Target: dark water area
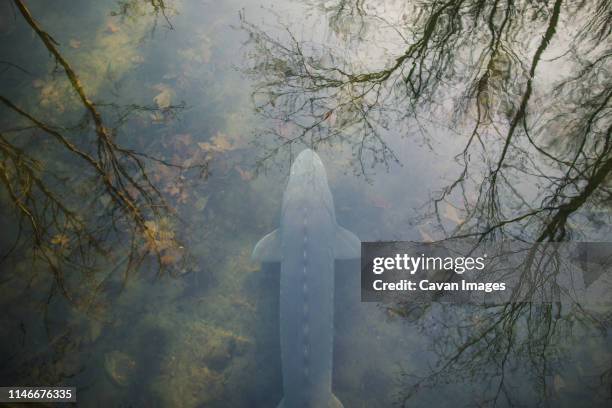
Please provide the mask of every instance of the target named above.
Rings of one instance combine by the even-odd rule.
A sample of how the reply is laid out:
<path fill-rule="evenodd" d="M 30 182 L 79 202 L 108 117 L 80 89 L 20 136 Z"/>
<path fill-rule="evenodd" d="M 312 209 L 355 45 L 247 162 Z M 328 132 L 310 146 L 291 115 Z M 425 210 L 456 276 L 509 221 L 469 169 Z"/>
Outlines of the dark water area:
<path fill-rule="evenodd" d="M 78 407 L 275 407 L 283 395 L 279 333 L 279 264 L 258 264 L 250 256 L 258 239 L 278 227 L 283 192 L 293 159 L 306 147 L 316 151 L 325 165 L 338 223 L 365 241 L 394 240 L 433 241 L 465 236 L 489 240 L 608 242 L 612 236 L 612 97 L 610 38 L 612 7 L 607 1 L 482 2 L 478 1 L 285 0 L 169 1 L 121 0 L 86 1 L 0 0 L 0 386 L 76 386 Z M 484 307 L 437 302 L 425 307 L 360 302 L 359 262 L 345 261 L 335 265 L 333 390 L 345 407 L 417 407 L 502 406 L 604 407 L 612 405 L 611 293 L 602 293 L 602 310 L 584 310 L 578 305 L 557 304 Z M 595 289 L 607 282 L 590 282 Z"/>

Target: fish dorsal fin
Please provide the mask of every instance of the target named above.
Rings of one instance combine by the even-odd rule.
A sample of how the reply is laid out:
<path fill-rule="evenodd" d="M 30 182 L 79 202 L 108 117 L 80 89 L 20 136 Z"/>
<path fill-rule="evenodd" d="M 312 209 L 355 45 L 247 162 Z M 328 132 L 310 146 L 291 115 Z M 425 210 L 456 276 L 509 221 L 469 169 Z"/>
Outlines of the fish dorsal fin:
<path fill-rule="evenodd" d="M 261 262 L 281 262 L 281 252 L 280 233 L 278 229 L 277 229 L 272 232 L 264 236 L 256 245 L 253 251 L 252 255 L 252 259 Z"/>
<path fill-rule="evenodd" d="M 361 242 L 357 236 L 341 226 L 337 226 L 334 247 L 334 257 L 338 260 L 347 260 L 360 258 L 361 254 Z"/>

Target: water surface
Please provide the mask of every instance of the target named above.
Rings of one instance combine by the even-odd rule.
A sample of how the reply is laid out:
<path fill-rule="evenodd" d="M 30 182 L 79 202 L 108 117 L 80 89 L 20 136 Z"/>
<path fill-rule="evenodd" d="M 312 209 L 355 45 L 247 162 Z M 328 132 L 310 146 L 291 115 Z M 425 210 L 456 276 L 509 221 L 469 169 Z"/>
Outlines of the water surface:
<path fill-rule="evenodd" d="M 276 406 L 282 395 L 278 330 L 278 270 L 253 263 L 249 255 L 260 237 L 277 227 L 283 188 L 292 159 L 306 146 L 317 150 L 326 166 L 339 222 L 363 240 L 436 240 L 465 234 L 490 239 L 609 241 L 612 155 L 610 107 L 609 3 L 503 2 L 288 1 L 4 1 L 0 3 L 0 94 L 1 250 L 0 384 L 5 385 L 76 385 L 79 406 L 132 406 L 233 407 Z M 610 402 L 612 352 L 607 319 L 554 305 L 488 309 L 439 303 L 418 312 L 401 305 L 359 303 L 358 265 L 337 264 L 334 390 L 346 407 L 431 406 L 607 406 Z"/>

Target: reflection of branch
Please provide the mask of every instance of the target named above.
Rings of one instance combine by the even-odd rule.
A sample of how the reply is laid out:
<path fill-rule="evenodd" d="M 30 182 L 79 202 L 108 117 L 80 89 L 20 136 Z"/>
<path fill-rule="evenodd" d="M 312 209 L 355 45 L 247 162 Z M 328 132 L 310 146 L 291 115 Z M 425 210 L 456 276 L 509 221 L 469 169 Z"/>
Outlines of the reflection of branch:
<path fill-rule="evenodd" d="M 544 51 L 545 51 L 555 33 L 561 8 L 562 0 L 556 0 L 550 20 L 546 31 L 533 57 L 530 68 L 527 81 L 526 89 L 523 95 L 519 108 L 511 121 L 510 125 L 501 154 L 499 158 L 495 169 L 493 170 L 491 178 L 491 189 L 494 190 L 498 172 L 499 172 L 503 164 L 509 148 L 512 138 L 517 127 L 521 122 L 527 111 L 527 106 L 533 90 L 533 82 L 538 64 Z"/>
<path fill-rule="evenodd" d="M 569 216 L 580 208 L 594 192 L 609 176 L 612 170 L 612 157 L 607 159 L 594 173 L 583 190 L 577 195 L 570 198 L 570 200 L 560 206 L 559 210 L 545 226 L 543 231 L 536 241 L 540 242 L 547 240 L 562 240 L 565 235 L 565 230 L 566 222 Z M 608 134 L 610 133 L 610 129 L 608 129 Z"/>
<path fill-rule="evenodd" d="M 6 65 L 8 69 L 8 67 L 10 67 L 14 68 L 26 74 L 31 76 L 32 74 L 24 68 L 16 64 L 12 63 L 8 61 L 0 61 L 0 64 Z"/>
<path fill-rule="evenodd" d="M 167 9 L 164 0 L 149 0 L 150 3 L 155 12 L 161 12 L 161 13 L 165 20 L 167 24 L 169 29 L 174 29 L 174 27 L 172 24 L 166 11 Z"/>
<path fill-rule="evenodd" d="M 168 13 L 168 7 L 166 4 L 165 0 L 146 0 L 152 9 L 156 17 L 161 14 L 165 21 L 168 29 L 173 30 L 174 27 L 170 20 Z M 111 12 L 111 15 L 116 16 L 130 16 L 133 9 L 137 9 L 139 1 L 131 0 L 118 0 L 119 12 Z M 153 30 L 157 25 L 157 20 L 156 18 Z"/>
<path fill-rule="evenodd" d="M 364 83 L 360 85 L 350 74 L 337 67 L 325 67 L 317 60 L 309 56 L 299 41 L 287 27 L 286 32 L 290 40 L 288 45 L 282 44 L 263 31 L 247 22 L 241 14 L 243 28 L 251 33 L 252 42 L 261 50 L 261 55 L 255 55 L 258 59 L 248 71 L 251 75 L 265 78 L 253 93 L 256 108 L 262 115 L 279 123 L 279 127 L 267 130 L 277 141 L 258 162 L 262 164 L 276 156 L 284 150 L 290 150 L 295 144 L 304 144 L 314 148 L 322 144 L 336 141 L 350 144 L 358 161 L 358 172 L 365 174 L 369 160 L 379 163 L 397 162 L 397 158 L 384 139 L 381 133 L 381 125 L 376 117 L 381 88 L 375 84 Z"/>
<path fill-rule="evenodd" d="M 432 92 L 451 75 L 461 75 L 469 80 L 466 94 L 455 101 L 455 112 L 465 114 L 473 105 L 476 117 L 468 139 L 457 159 L 464 166 L 457 178 L 445 188 L 435 203 L 436 214 L 442 201 L 453 200 L 456 189 L 463 196 L 466 219 L 453 233 L 478 234 L 501 233 L 529 224 L 536 239 L 541 232 L 531 220 L 547 224 L 570 197 L 576 195 L 582 182 L 588 182 L 594 160 L 585 156 L 598 142 L 601 126 L 609 112 L 610 87 L 593 94 L 590 100 L 576 100 L 576 109 L 583 109 L 585 120 L 579 117 L 570 120 L 566 111 L 545 123 L 550 127 L 561 121 L 568 123 L 556 140 L 580 141 L 572 152 L 557 153 L 536 138 L 551 130 L 545 127 L 538 129 L 528 121 L 538 72 L 566 7 L 562 0 L 555 0 L 549 7 L 500 1 L 492 3 L 448 1 L 433 3 L 409 24 L 396 26 L 395 30 L 408 29 L 411 35 L 400 35 L 401 41 L 413 40 L 399 56 L 393 57 L 383 69 L 368 70 L 330 46 L 299 41 L 287 26 L 288 41 L 281 41 L 241 18 L 254 46 L 253 63 L 248 73 L 259 80 L 253 96 L 258 113 L 280 125 L 265 132 L 275 137 L 274 144 L 262 160 L 268 160 L 295 143 L 313 144 L 333 140 L 353 146 L 356 166 L 363 174 L 368 164 L 399 160 L 388 147 L 384 136 L 389 127 L 399 134 L 403 128 L 402 120 L 410 119 L 419 102 L 429 111 L 436 98 Z M 583 63 L 580 73 L 554 88 L 549 99 L 554 101 L 559 89 L 595 81 L 602 71 L 609 52 L 604 51 L 590 63 Z M 517 43 L 530 43 L 531 35 L 525 22 L 515 16 L 532 13 L 537 23 L 534 29 L 544 26 L 544 31 L 534 47 L 529 66 L 523 68 Z M 533 183 L 544 182 L 552 187 L 542 189 L 541 206 L 533 205 L 511 181 L 523 174 L 534 179 Z M 349 16 L 360 15 L 361 5 L 342 1 L 322 8 L 327 12 L 338 10 L 350 25 Z M 465 71 L 456 71 L 464 62 L 459 51 L 461 46 L 473 48 L 483 40 L 487 40 L 474 61 L 469 61 Z M 604 18 L 607 5 L 600 1 L 594 14 L 586 4 L 568 13 L 584 12 L 592 19 Z M 548 165 L 564 168 L 565 177 L 552 177 Z M 522 74 L 526 83 L 520 88 L 513 81 Z M 605 158 L 609 153 L 606 147 L 598 149 L 598 157 Z M 492 109 L 493 98 L 502 99 L 499 110 Z M 559 106 L 571 99 L 565 97 L 550 104 Z M 476 188 L 476 199 L 468 198 L 469 188 Z M 370 153 L 364 156 L 363 142 L 369 143 Z M 605 193 L 605 183 L 599 183 L 600 195 Z M 572 97 L 590 95 L 572 92 Z M 473 160 L 480 153 L 484 160 Z"/>
<path fill-rule="evenodd" d="M 444 0 L 419 2 L 414 19 L 399 13 L 396 26 L 387 28 L 389 19 L 367 18 L 380 29 L 391 28 L 398 36 L 399 53 L 370 68 L 368 52 L 351 54 L 351 41 L 365 40 L 363 30 L 355 35 L 341 35 L 362 22 L 361 6 L 349 1 L 324 2 L 329 25 L 348 46 L 340 47 L 298 39 L 286 25 L 285 41 L 243 20 L 252 48 L 249 74 L 257 80 L 253 97 L 257 110 L 263 117 L 281 125 L 265 132 L 276 136 L 266 160 L 296 142 L 306 143 L 335 137 L 338 142 L 357 147 L 365 139 L 384 151 L 387 147 L 384 135 L 398 136 L 420 108 L 433 117 L 440 100 L 450 104 L 457 125 L 468 119 L 466 141 L 455 158 L 460 167 L 457 175 L 434 202 L 432 215 L 443 225 L 440 212 L 449 204 L 454 228 L 444 233 L 447 238 L 473 237 L 482 242 L 510 236 L 526 241 L 552 242 L 570 238 L 569 218 L 592 205 L 610 209 L 612 170 L 610 51 L 605 46 L 612 32 L 610 2 L 534 2 Z M 505 383 L 512 364 L 526 363 L 545 399 L 551 359 L 557 356 L 559 344 L 575 322 L 593 323 L 587 312 L 578 305 L 569 313 L 558 304 L 537 305 L 525 302 L 477 311 L 478 324 L 465 324 L 466 317 L 458 313 L 456 333 L 430 335 L 439 342 L 440 366 L 405 394 L 404 404 L 421 385 L 435 386 L 438 382 L 468 373 L 489 378 L 494 387 L 486 405 L 517 402 Z M 533 299 L 547 282 L 556 281 L 556 260 L 533 252 L 528 258 L 522 274 L 522 299 Z M 579 27 L 555 59 L 546 59 L 559 26 L 576 21 Z M 560 61 L 571 69 L 556 84 L 546 77 L 553 61 Z M 396 313 L 408 318 L 410 305 L 397 305 Z M 364 169 L 360 148 L 354 148 L 356 166 Z M 368 39 L 376 45 L 376 34 Z"/>
<path fill-rule="evenodd" d="M 21 0 L 14 0 L 17 6 L 28 23 L 35 31 L 46 47 L 64 69 L 69 80 L 73 88 L 90 114 L 94 122 L 99 144 L 99 155 L 108 159 L 110 163 L 107 167 L 113 171 L 118 178 L 126 175 L 117 162 L 116 152 L 118 148 L 108 130 L 103 124 L 101 116 L 95 107 L 93 103 L 87 96 L 79 79 L 74 71 L 60 53 L 56 46 L 57 42 L 41 28 L 33 18 L 27 8 Z M 129 194 L 115 187 L 111 179 L 102 168 L 100 163 L 87 158 L 81 154 L 96 170 L 100 175 L 110 194 L 115 198 L 128 210 L 139 227 L 144 230 L 144 220 L 139 209 L 135 204 Z M 128 179 L 133 186 L 138 188 L 143 192 L 139 185 L 128 176 Z M 143 169 L 142 164 L 137 160 L 138 166 Z"/>
<path fill-rule="evenodd" d="M 37 212 L 37 208 L 35 204 L 38 200 L 32 191 L 36 188 L 47 202 L 46 206 L 64 215 L 64 226 L 74 231 L 88 241 L 95 245 L 96 241 L 85 229 L 83 223 L 75 213 L 67 208 L 57 196 L 49 190 L 39 175 L 41 167 L 38 161 L 30 157 L 22 150 L 11 145 L 4 136 L 0 133 L 0 151 L 8 160 L 0 166 L 0 179 L 15 206 L 30 223 L 34 236 L 34 243 L 40 249 L 42 257 L 47 260 L 49 265 L 55 276 L 58 286 L 67 299 L 72 300 L 72 298 L 66 289 L 64 283 L 64 279 L 62 271 L 52 259 L 49 254 L 50 250 L 44 241 L 46 226 L 43 219 Z M 8 177 L 16 173 L 18 185 L 14 187 L 14 182 Z M 58 223 L 58 219 L 53 222 Z"/>
<path fill-rule="evenodd" d="M 83 219 L 71 208 L 74 204 L 64 197 L 55 193 L 48 180 L 43 177 L 43 168 L 23 150 L 17 147 L 4 135 L 0 135 L 0 152 L 5 159 L 0 168 L 0 180 L 22 218 L 28 221 L 34 237 L 35 249 L 55 274 L 55 283 L 64 295 L 87 312 L 108 276 L 100 282 L 95 282 L 95 276 L 87 272 L 83 273 L 92 285 L 92 301 L 75 300 L 68 291 L 63 267 L 72 267 L 85 272 L 92 268 L 86 265 L 92 261 L 88 254 L 91 249 L 102 255 L 109 254 L 102 243 L 125 226 L 129 236 L 129 244 L 125 257 L 125 279 L 131 269 L 135 269 L 149 252 L 157 258 L 160 273 L 165 268 L 162 256 L 177 258 L 181 248 L 173 232 L 168 232 L 169 224 L 160 225 L 166 215 L 173 215 L 173 211 L 147 173 L 147 163 L 154 163 L 180 171 L 196 169 L 206 172 L 207 163 L 182 165 L 119 145 L 115 139 L 116 129 L 112 129 L 106 125 L 98 105 L 89 98 L 77 74 L 60 52 L 54 39 L 40 27 L 22 0 L 13 0 L 19 11 L 56 61 L 64 70 L 71 86 L 86 111 L 86 117 L 93 122 L 96 142 L 92 147 L 93 153 L 82 147 L 84 143 L 74 143 L 67 135 L 68 130 L 50 125 L 0 94 L 0 103 L 33 126 L 10 130 L 17 131 L 33 127 L 39 129 L 53 138 L 69 155 L 78 157 L 85 166 L 84 176 L 90 170 L 103 187 L 100 195 L 108 204 L 98 204 L 96 195 L 92 194 L 89 206 L 104 212 L 112 217 L 112 222 L 97 226 Z M 149 110 L 145 107 L 132 106 L 118 117 L 120 125 L 132 111 Z M 181 107 L 168 107 L 163 113 L 170 112 Z M 79 290 L 87 290 L 81 283 Z"/>

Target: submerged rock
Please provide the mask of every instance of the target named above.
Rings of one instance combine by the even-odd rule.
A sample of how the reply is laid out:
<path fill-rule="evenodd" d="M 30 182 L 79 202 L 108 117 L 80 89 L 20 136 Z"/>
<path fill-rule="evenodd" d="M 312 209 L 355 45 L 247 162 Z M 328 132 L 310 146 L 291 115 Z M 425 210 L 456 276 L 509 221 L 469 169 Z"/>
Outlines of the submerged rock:
<path fill-rule="evenodd" d="M 130 383 L 136 368 L 136 362 L 128 355 L 122 352 L 115 350 L 105 354 L 104 365 L 106 372 L 112 381 L 117 385 L 123 387 L 127 386 Z"/>

